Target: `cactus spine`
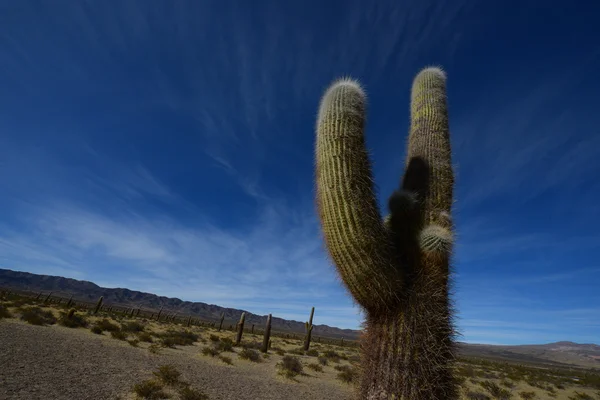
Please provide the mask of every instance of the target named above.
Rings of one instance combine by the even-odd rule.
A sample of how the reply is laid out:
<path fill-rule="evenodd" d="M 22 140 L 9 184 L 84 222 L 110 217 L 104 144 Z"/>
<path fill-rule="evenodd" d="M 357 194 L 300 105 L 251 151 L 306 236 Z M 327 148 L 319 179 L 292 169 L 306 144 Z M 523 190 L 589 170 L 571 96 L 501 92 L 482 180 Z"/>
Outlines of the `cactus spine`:
<path fill-rule="evenodd" d="M 261 352 L 266 353 L 270 347 L 270 340 L 271 330 L 272 316 L 270 313 L 267 318 L 266 325 L 264 333 L 262 346 L 261 348 Z"/>
<path fill-rule="evenodd" d="M 240 319 L 237 325 L 237 333 L 236 338 L 235 345 L 239 345 L 241 341 L 244 327 L 245 319 L 245 312 L 242 312 Z"/>
<path fill-rule="evenodd" d="M 390 215 L 383 221 L 378 208 L 364 134 L 366 101 L 364 92 L 357 82 L 347 79 L 337 81 L 328 88 L 321 101 L 317 125 L 316 156 L 317 203 L 325 244 L 343 282 L 353 297 L 366 312 L 365 331 L 361 348 L 361 373 L 359 395 L 360 399 L 457 399 L 458 391 L 452 372 L 455 356 L 453 341 L 455 334 L 449 297 L 449 274 L 453 226 L 450 218 L 454 180 L 452 169 L 446 98 L 446 76 L 439 68 L 425 68 L 414 78 L 411 93 L 411 120 L 403 184 L 389 199 Z"/>
<path fill-rule="evenodd" d="M 221 315 L 220 320 L 220 322 L 218 330 L 219 332 L 221 331 L 224 320 L 224 311 Z"/>
<path fill-rule="evenodd" d="M 103 302 L 103 296 L 100 296 L 100 297 L 97 302 L 95 306 L 94 312 L 92 313 L 97 314 L 101 307 Z"/>
<path fill-rule="evenodd" d="M 304 351 L 308 351 L 310 346 L 312 332 L 313 328 L 313 324 L 312 323 L 315 309 L 316 308 L 312 307 L 310 316 L 309 321 L 305 323 L 305 327 L 306 335 L 304 345 Z"/>

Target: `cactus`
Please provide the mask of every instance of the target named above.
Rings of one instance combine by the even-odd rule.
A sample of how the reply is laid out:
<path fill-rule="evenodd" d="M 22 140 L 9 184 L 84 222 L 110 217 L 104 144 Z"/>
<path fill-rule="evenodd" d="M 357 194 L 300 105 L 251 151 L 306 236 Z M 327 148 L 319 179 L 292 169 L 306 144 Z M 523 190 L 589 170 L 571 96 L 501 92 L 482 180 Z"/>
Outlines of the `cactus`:
<path fill-rule="evenodd" d="M 218 330 L 219 332 L 221 331 L 224 320 L 224 311 L 221 315 L 220 320 L 220 322 Z"/>
<path fill-rule="evenodd" d="M 71 295 L 66 305 L 66 308 L 69 308 L 72 304 L 73 295 Z"/>
<path fill-rule="evenodd" d="M 237 333 L 236 338 L 235 345 L 239 345 L 241 341 L 244 327 L 245 319 L 245 312 L 242 312 L 240 319 L 237 325 Z"/>
<path fill-rule="evenodd" d="M 39 300 L 42 294 L 42 292 L 39 292 L 39 293 L 35 299 L 37 302 Z"/>
<path fill-rule="evenodd" d="M 140 312 L 140 308 L 138 308 L 135 315 L 137 317 L 135 318 L 139 317 Z"/>
<path fill-rule="evenodd" d="M 44 299 L 44 304 L 48 304 L 50 300 L 51 296 L 53 292 L 50 292 L 47 296 L 45 300 Z"/>
<path fill-rule="evenodd" d="M 270 343 L 271 343 L 270 339 L 271 331 L 272 316 L 270 313 L 267 318 L 266 325 L 263 338 L 263 342 L 261 348 L 261 352 L 266 353 L 270 347 Z"/>
<path fill-rule="evenodd" d="M 310 346 L 311 338 L 313 327 L 312 323 L 315 309 L 316 308 L 312 307 L 310 316 L 309 321 L 305 323 L 305 327 L 306 335 L 304 343 L 304 351 L 308 351 Z"/>
<path fill-rule="evenodd" d="M 92 313 L 97 314 L 100 309 L 102 306 L 103 300 L 103 296 L 100 296 L 100 297 L 97 302 L 95 306 L 94 312 Z"/>
<path fill-rule="evenodd" d="M 73 308 L 69 310 L 67 314 L 67 319 L 71 319 L 73 316 L 75 312 L 75 309 Z"/>
<path fill-rule="evenodd" d="M 454 227 L 450 218 L 454 180 L 452 169 L 446 98 L 446 76 L 439 68 L 426 68 L 418 73 L 413 82 L 411 94 L 411 120 L 404 175 L 401 187 L 389 198 L 390 215 L 382 220 L 377 203 L 364 134 L 366 101 L 364 92 L 357 82 L 349 79 L 338 80 L 329 87 L 321 100 L 316 131 L 316 186 L 318 211 L 326 247 L 346 288 L 365 312 L 365 333 L 361 339 L 361 371 L 359 393 L 360 399 L 456 399 L 459 393 L 452 373 L 455 357 L 454 337 L 455 333 L 449 296 L 450 260 Z"/>
<path fill-rule="evenodd" d="M 160 319 L 161 314 L 163 309 L 162 305 L 157 315 L 157 321 L 161 320 Z"/>
<path fill-rule="evenodd" d="M 186 326 L 187 327 L 189 328 L 190 327 L 192 318 L 190 314 L 190 316 L 188 318 Z"/>

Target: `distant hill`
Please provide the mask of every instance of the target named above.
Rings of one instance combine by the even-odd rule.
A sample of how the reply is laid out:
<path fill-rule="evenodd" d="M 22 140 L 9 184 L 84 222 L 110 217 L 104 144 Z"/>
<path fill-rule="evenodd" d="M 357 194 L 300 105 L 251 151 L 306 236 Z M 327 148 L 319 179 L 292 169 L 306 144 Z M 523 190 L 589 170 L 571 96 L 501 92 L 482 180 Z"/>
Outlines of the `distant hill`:
<path fill-rule="evenodd" d="M 119 288 L 113 289 L 103 288 L 91 282 L 55 276 L 40 275 L 4 269 L 0 269 L 0 287 L 18 290 L 53 292 L 55 296 L 67 297 L 72 295 L 81 301 L 95 302 L 100 296 L 104 296 L 105 304 L 111 304 L 157 310 L 161 307 L 170 312 L 176 312 L 180 315 L 191 315 L 206 320 L 217 321 L 224 311 L 226 324 L 235 324 L 244 310 L 235 309 L 199 302 L 189 302 L 148 293 Z M 508 346 L 459 343 L 459 354 L 465 356 L 523 363 L 543 364 L 549 366 L 574 366 L 600 368 L 600 346 L 593 344 L 579 344 L 566 341 L 546 344 Z M 342 329 L 325 325 L 315 325 L 313 335 L 333 338 L 358 339 L 360 331 L 356 330 Z M 272 322 L 274 330 L 293 333 L 304 333 L 304 321 L 291 321 L 273 316 Z M 246 324 L 254 324 L 258 327 L 266 324 L 266 316 L 260 316 L 246 311 Z M 310 311 L 307 307 L 307 318 Z"/>
<path fill-rule="evenodd" d="M 0 269 L 0 287 L 18 290 L 53 292 L 53 296 L 59 296 L 68 297 L 72 295 L 81 301 L 95 302 L 100 296 L 104 297 L 105 304 L 119 305 L 157 310 L 163 307 L 165 311 L 176 312 L 180 315 L 190 315 L 205 320 L 218 321 L 222 312 L 225 314 L 225 325 L 238 323 L 242 312 L 246 312 L 246 324 L 254 324 L 258 327 L 265 325 L 267 317 L 254 314 L 244 310 L 222 307 L 201 302 L 192 302 L 121 288 L 103 288 L 91 282 L 56 276 L 42 275 L 4 269 Z M 359 331 L 314 324 L 313 336 L 320 336 L 353 340 L 358 339 Z M 272 315 L 272 329 L 283 332 L 304 333 L 304 321 L 292 321 L 279 318 Z M 311 308 L 307 308 L 306 312 L 308 321 Z"/>

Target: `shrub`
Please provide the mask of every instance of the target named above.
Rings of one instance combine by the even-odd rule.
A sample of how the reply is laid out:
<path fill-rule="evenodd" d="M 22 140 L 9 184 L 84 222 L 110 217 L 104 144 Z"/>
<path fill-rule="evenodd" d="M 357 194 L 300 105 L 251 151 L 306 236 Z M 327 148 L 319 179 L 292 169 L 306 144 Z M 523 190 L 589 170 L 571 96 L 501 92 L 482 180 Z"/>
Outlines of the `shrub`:
<path fill-rule="evenodd" d="M 220 351 L 214 347 L 210 346 L 207 346 L 202 349 L 202 354 L 208 356 L 214 357 L 220 354 Z"/>
<path fill-rule="evenodd" d="M 337 378 L 346 383 L 351 383 L 356 382 L 357 377 L 357 373 L 356 372 L 352 367 L 346 365 L 344 366 L 336 366 L 335 369 L 339 371 L 341 371 L 337 374 Z"/>
<path fill-rule="evenodd" d="M 73 313 L 69 318 L 68 313 L 62 312 L 58 320 L 59 324 L 66 327 L 73 328 L 83 327 L 84 328 L 88 326 L 88 322 L 84 316 Z"/>
<path fill-rule="evenodd" d="M 101 320 L 96 322 L 95 325 L 97 327 L 102 331 L 106 331 L 111 332 L 118 331 L 120 330 L 119 326 L 109 321 L 109 320 L 105 318 Z"/>
<path fill-rule="evenodd" d="M 211 342 L 212 341 L 215 342 L 219 342 L 220 339 L 219 336 L 218 336 L 214 334 L 210 334 L 209 338 Z"/>
<path fill-rule="evenodd" d="M 12 318 L 12 315 L 7 308 L 6 308 L 2 305 L 0 305 L 0 319 L 5 318 Z"/>
<path fill-rule="evenodd" d="M 155 400 L 165 399 L 171 397 L 163 391 L 163 386 L 160 382 L 153 380 L 147 380 L 137 384 L 133 386 L 133 390 L 137 396 L 141 397 L 142 399 Z"/>
<path fill-rule="evenodd" d="M 161 346 L 155 343 L 152 343 L 148 348 L 149 352 L 153 354 L 159 354 L 160 352 Z"/>
<path fill-rule="evenodd" d="M 209 396 L 204 393 L 198 390 L 192 388 L 188 386 L 183 386 L 178 390 L 179 398 L 182 400 L 208 400 Z"/>
<path fill-rule="evenodd" d="M 111 336 L 112 338 L 125 341 L 127 338 L 127 334 L 119 330 L 117 331 L 111 331 Z"/>
<path fill-rule="evenodd" d="M 103 332 L 101 328 L 96 325 L 92 326 L 90 330 L 91 330 L 92 333 L 97 334 L 102 334 Z"/>
<path fill-rule="evenodd" d="M 304 355 L 304 350 L 301 348 L 297 348 L 287 351 L 291 354 L 300 355 Z"/>
<path fill-rule="evenodd" d="M 172 386 L 178 383 L 181 373 L 177 370 L 175 366 L 170 364 L 164 365 L 159 367 L 158 371 L 152 372 L 156 377 L 166 385 Z"/>
<path fill-rule="evenodd" d="M 490 398 L 489 396 L 485 394 L 480 392 L 468 391 L 466 394 L 466 398 L 469 400 L 490 400 Z"/>
<path fill-rule="evenodd" d="M 145 328 L 145 326 L 139 322 L 133 321 L 134 322 L 130 322 L 121 324 L 121 330 L 125 332 L 129 332 L 134 333 L 143 332 Z"/>
<path fill-rule="evenodd" d="M 153 339 L 151 334 L 149 332 L 145 332 L 139 332 L 137 335 L 138 339 L 142 342 L 153 343 Z"/>
<path fill-rule="evenodd" d="M 233 352 L 233 341 L 229 338 L 223 338 L 217 343 L 215 343 L 215 346 L 218 350 L 226 352 Z"/>
<path fill-rule="evenodd" d="M 501 400 L 507 400 L 511 398 L 512 394 L 507 389 L 502 389 L 499 385 L 494 382 L 490 381 L 483 381 L 479 383 L 479 384 L 491 394 L 495 398 Z"/>
<path fill-rule="evenodd" d="M 286 354 L 284 350 L 280 348 L 276 348 L 278 349 L 275 349 L 276 354 L 278 354 L 280 356 L 284 356 Z"/>
<path fill-rule="evenodd" d="M 569 397 L 569 400 L 594 400 L 594 398 L 588 394 L 576 391 L 575 391 L 574 395 Z"/>
<path fill-rule="evenodd" d="M 323 355 L 324 357 L 333 362 L 338 363 L 342 357 L 340 354 L 333 350 L 328 350 L 323 353 Z"/>
<path fill-rule="evenodd" d="M 21 315 L 21 319 L 33 325 L 41 325 L 39 326 L 48 325 L 52 325 L 56 323 L 56 319 L 51 311 L 45 311 L 38 307 L 27 307 L 22 309 Z"/>
<path fill-rule="evenodd" d="M 241 359 L 245 359 L 254 362 L 260 362 L 261 360 L 260 354 L 255 350 L 254 349 L 244 348 L 238 354 Z"/>
<path fill-rule="evenodd" d="M 138 347 L 139 343 L 139 340 L 137 339 L 130 339 L 132 340 L 127 340 L 127 341 L 130 345 L 134 347 Z"/>
<path fill-rule="evenodd" d="M 535 398 L 536 397 L 536 393 L 533 391 L 521 391 L 519 394 L 520 398 L 524 400 L 530 400 Z"/>
<path fill-rule="evenodd" d="M 219 355 L 219 359 L 225 363 L 229 365 L 233 365 L 232 360 L 231 358 L 227 356 Z"/>
<path fill-rule="evenodd" d="M 328 359 L 326 357 L 322 356 L 320 357 L 318 357 L 318 361 L 321 365 L 326 366 L 328 365 Z"/>
<path fill-rule="evenodd" d="M 179 345 L 183 346 L 188 345 L 192 345 L 198 341 L 199 335 L 187 330 L 181 331 L 170 330 L 160 336 L 162 343 L 167 347 L 174 347 L 175 345 Z"/>
<path fill-rule="evenodd" d="M 280 370 L 280 373 L 289 378 L 291 378 L 303 372 L 303 365 L 297 357 L 287 355 L 283 357 L 281 362 L 277 364 Z"/>
<path fill-rule="evenodd" d="M 307 365 L 307 367 L 317 372 L 323 372 L 323 367 L 319 364 L 315 363 L 311 363 Z"/>

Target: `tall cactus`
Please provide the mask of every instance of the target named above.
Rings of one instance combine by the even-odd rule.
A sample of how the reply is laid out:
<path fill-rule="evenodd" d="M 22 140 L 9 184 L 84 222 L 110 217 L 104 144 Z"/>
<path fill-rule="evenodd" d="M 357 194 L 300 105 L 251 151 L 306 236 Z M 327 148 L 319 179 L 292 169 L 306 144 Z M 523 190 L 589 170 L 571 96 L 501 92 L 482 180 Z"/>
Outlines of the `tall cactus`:
<path fill-rule="evenodd" d="M 222 312 L 220 317 L 220 321 L 218 330 L 219 332 L 221 331 L 224 320 L 225 314 L 224 316 L 224 312 Z"/>
<path fill-rule="evenodd" d="M 350 293 L 366 313 L 365 331 L 361 348 L 360 399 L 457 399 L 458 391 L 452 372 L 455 356 L 452 310 L 449 298 L 449 261 L 453 239 L 450 215 L 453 196 L 453 179 L 446 98 L 446 76 L 440 69 L 431 67 L 421 70 L 413 81 L 411 97 L 411 120 L 405 171 L 401 186 L 389 199 L 390 215 L 383 222 L 378 208 L 364 134 L 366 103 L 364 92 L 358 83 L 349 79 L 339 80 L 330 86 L 321 100 L 317 126 L 316 155 L 317 204 L 326 246 L 341 278 Z"/>
<path fill-rule="evenodd" d="M 100 297 L 97 302 L 93 313 L 96 314 L 97 314 L 101 307 L 103 302 L 103 296 L 100 296 Z"/>
<path fill-rule="evenodd" d="M 245 312 L 242 312 L 240 319 L 237 325 L 237 333 L 236 338 L 235 345 L 239 345 L 241 341 L 244 327 L 245 319 Z"/>
<path fill-rule="evenodd" d="M 266 353 L 270 347 L 271 323 L 272 325 L 272 316 L 273 315 L 269 314 L 267 320 L 263 338 L 263 342 L 261 348 L 261 352 Z"/>
<path fill-rule="evenodd" d="M 309 321 L 305 323 L 305 328 L 306 334 L 304 344 L 304 351 L 308 351 L 310 346 L 311 338 L 313 327 L 312 323 L 315 309 L 316 308 L 312 307 L 310 316 Z"/>

